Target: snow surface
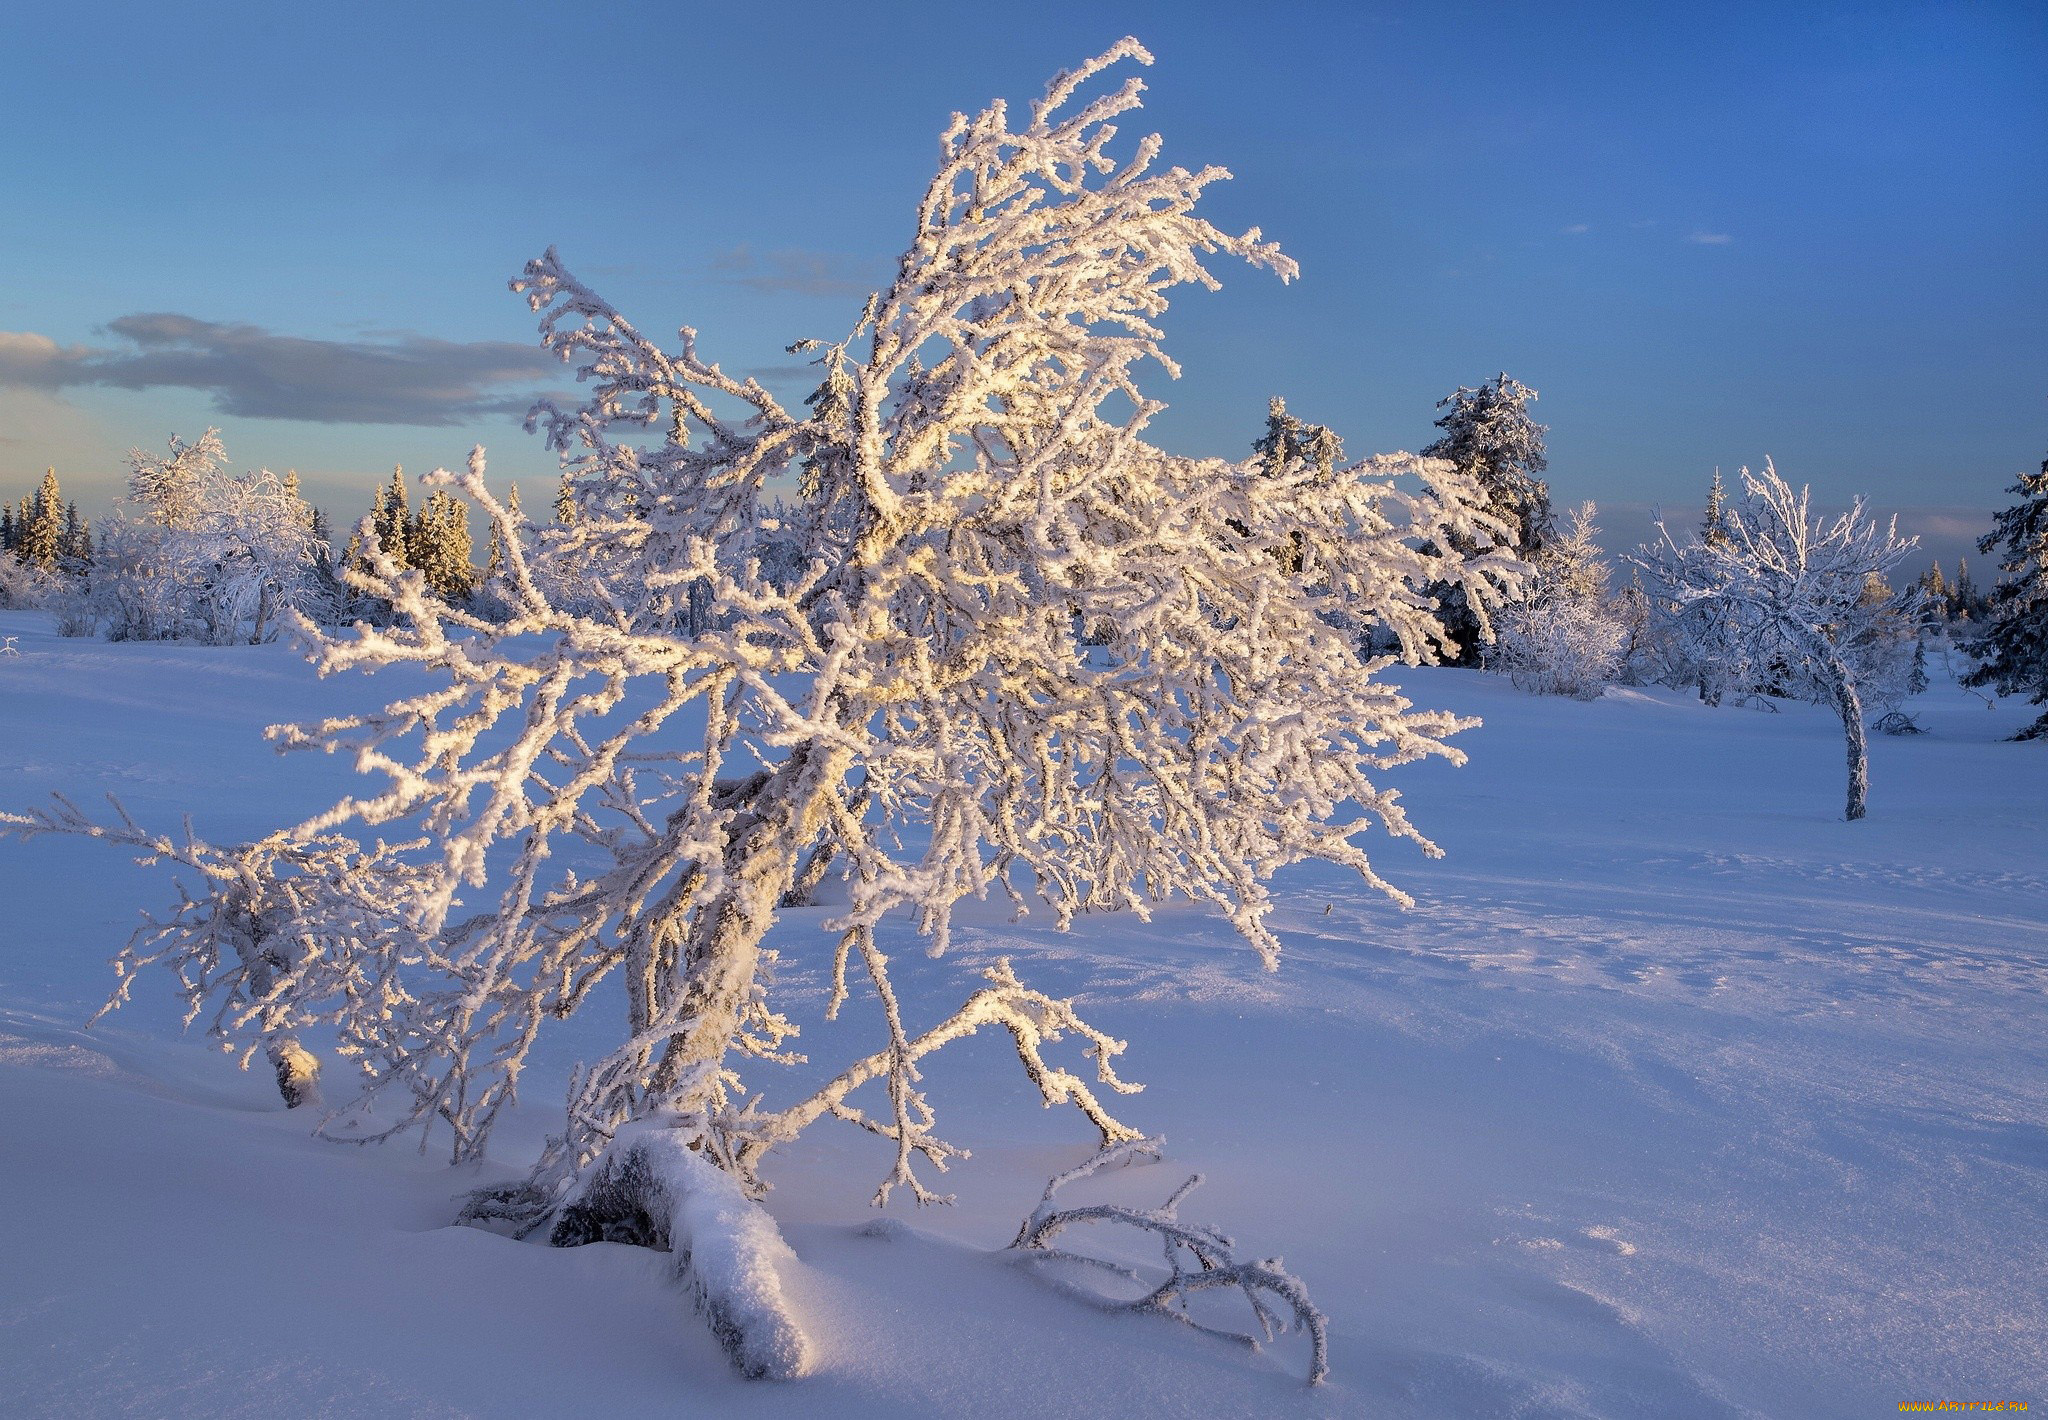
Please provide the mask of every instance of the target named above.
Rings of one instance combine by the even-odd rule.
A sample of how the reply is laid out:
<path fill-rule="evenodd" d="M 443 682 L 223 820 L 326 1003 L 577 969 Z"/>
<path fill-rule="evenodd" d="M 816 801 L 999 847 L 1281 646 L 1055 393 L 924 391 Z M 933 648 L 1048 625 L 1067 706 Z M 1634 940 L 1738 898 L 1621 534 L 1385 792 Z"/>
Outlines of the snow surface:
<path fill-rule="evenodd" d="M 1710 710 L 1668 691 L 1617 691 L 1592 704 L 1522 695 L 1498 677 L 1438 669 L 1397 675 L 1421 704 L 1486 717 L 1459 741 L 1473 763 L 1402 770 L 1407 807 L 1449 855 L 1439 863 L 1382 840 L 1374 865 L 1419 899 L 1412 913 L 1326 869 L 1283 878 L 1282 971 L 1269 976 L 1222 919 L 1192 908 L 1083 917 L 1070 935 L 987 908 L 960 914 L 951 955 L 924 959 L 904 923 L 890 926 L 906 1015 L 933 1021 L 959 1003 L 996 955 L 1130 1044 L 1119 1069 L 1150 1086 L 1120 1113 L 1172 1142 L 1166 1161 L 1089 1184 L 1094 1196 L 1148 1207 L 1196 1169 L 1209 1181 L 1184 1207 L 1258 1256 L 1283 1256 L 1331 1321 L 1332 1383 L 1308 1391 L 1298 1338 L 1256 1355 L 1154 1318 L 1100 1316 L 997 1257 L 1052 1175 L 1088 1154 L 1092 1133 L 1072 1111 L 1041 1111 L 1002 1039 L 964 1041 L 922 1067 L 945 1134 L 975 1151 L 944 1180 L 960 1201 L 877 1229 L 866 1201 L 889 1162 L 883 1142 L 823 1123 L 768 1163 L 769 1207 L 798 1257 L 781 1281 L 818 1348 L 815 1373 L 789 1385 L 739 1380 L 655 1253 L 608 1243 L 561 1251 L 448 1224 L 459 1192 L 518 1174 L 553 1126 L 569 1065 L 609 1048 L 598 1011 L 540 1050 L 486 1172 L 456 1174 L 404 1144 L 364 1150 L 312 1140 L 259 1067 L 246 1074 L 179 1029 L 167 979 L 137 984 L 136 1005 L 86 1032 L 139 906 L 166 904 L 170 883 L 92 842 L 55 839 L 0 849 L 0 1189 L 13 1223 L 0 1278 L 0 1406 L 12 1415 L 499 1415 L 1848 1417 L 1896 1413 L 1900 1400 L 2048 1400 L 2048 850 L 2048 750 L 1998 741 L 2030 716 L 1938 684 L 1908 706 L 1932 734 L 1872 740 L 1871 818 L 1840 822 L 1840 727 L 1824 709 Z M 397 675 L 319 683 L 290 650 L 67 642 L 40 613 L 0 613 L 21 654 L 0 662 L 0 783 L 7 808 L 115 791 L 145 824 L 194 823 L 216 841 L 254 833 L 330 800 L 349 775 L 338 759 L 271 756 L 262 726 L 389 698 Z M 874 1047 L 871 1002 L 823 1024 L 826 967 L 814 909 L 790 912 L 774 938 L 814 1076 Z"/>

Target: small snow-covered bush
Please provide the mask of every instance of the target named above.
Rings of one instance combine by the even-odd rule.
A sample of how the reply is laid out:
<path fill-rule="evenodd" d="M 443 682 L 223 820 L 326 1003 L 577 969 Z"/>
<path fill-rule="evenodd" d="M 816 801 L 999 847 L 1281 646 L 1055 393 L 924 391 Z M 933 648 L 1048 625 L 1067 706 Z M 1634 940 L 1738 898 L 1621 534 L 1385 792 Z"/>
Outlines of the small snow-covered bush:
<path fill-rule="evenodd" d="M 0 609 L 33 609 L 45 606 L 62 587 L 62 579 L 38 565 L 24 561 L 8 553 L 0 553 Z"/>
<path fill-rule="evenodd" d="M 1504 611 L 1499 618 L 1499 641 L 1487 660 L 1490 667 L 1508 675 L 1517 687 L 1535 693 L 1563 695 L 1585 700 L 1596 699 L 1618 676 L 1627 629 L 1620 619 L 1603 606 L 1543 596 Z"/>
<path fill-rule="evenodd" d="M 1485 659 L 1489 668 L 1508 675 L 1520 689 L 1593 700 L 1619 676 L 1631 628 L 1622 610 L 1613 604 L 1607 593 L 1608 569 L 1596 544 L 1595 505 L 1589 502 L 1575 510 L 1564 536 L 1556 538 L 1539 554 L 1529 599 L 1504 608 L 1497 619 L 1498 640 Z"/>
<path fill-rule="evenodd" d="M 134 451 L 127 514 L 103 523 L 101 547 L 91 569 L 63 593 L 59 610 L 67 634 L 91 634 L 102 628 L 112 640 L 195 639 L 217 644 L 271 640 L 291 614 L 317 612 L 328 592 L 312 512 L 291 481 L 264 470 L 238 476 L 228 472 L 218 430 L 210 429 L 192 444 L 173 437 L 167 458 Z"/>

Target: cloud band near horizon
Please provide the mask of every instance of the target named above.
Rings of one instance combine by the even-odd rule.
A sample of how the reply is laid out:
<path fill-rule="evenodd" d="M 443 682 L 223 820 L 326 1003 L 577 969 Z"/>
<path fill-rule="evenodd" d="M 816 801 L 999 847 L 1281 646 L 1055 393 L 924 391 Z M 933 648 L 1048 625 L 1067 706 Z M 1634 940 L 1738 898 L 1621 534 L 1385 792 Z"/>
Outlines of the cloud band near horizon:
<path fill-rule="evenodd" d="M 105 328 L 122 346 L 64 345 L 37 333 L 0 331 L 0 386 L 52 391 L 89 385 L 124 389 L 181 388 L 206 391 L 221 415 L 335 424 L 456 425 L 484 416 L 526 413 L 543 379 L 560 373 L 560 363 L 542 348 L 503 342 L 454 342 L 406 333 L 375 341 L 336 341 L 281 335 L 254 325 L 216 323 L 172 312 L 123 315 Z"/>

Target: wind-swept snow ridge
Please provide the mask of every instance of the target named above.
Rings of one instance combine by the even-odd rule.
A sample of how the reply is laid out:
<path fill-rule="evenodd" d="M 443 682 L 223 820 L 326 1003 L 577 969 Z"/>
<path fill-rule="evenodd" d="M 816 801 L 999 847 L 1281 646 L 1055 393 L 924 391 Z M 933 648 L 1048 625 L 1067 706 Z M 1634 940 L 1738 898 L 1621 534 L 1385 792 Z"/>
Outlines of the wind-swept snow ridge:
<path fill-rule="evenodd" d="M 778 1266 L 797 1261 L 768 1212 L 745 1196 L 736 1178 L 690 1147 L 697 1135 L 660 1120 L 628 1124 L 584 1176 L 552 1235 L 558 1247 L 613 1240 L 668 1249 L 675 1257 L 675 1272 L 737 1368 L 750 1379 L 796 1379 L 810 1370 L 814 1355 L 783 1294 Z"/>

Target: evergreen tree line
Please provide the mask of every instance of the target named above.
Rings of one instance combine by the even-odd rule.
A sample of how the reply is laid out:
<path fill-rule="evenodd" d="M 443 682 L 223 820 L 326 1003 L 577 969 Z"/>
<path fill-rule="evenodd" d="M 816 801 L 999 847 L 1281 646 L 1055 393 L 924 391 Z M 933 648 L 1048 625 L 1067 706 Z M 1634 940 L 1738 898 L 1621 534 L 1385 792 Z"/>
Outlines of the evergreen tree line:
<path fill-rule="evenodd" d="M 49 607 L 66 634 L 105 634 L 114 639 L 268 640 L 286 607 L 326 624 L 388 617 L 390 606 L 353 588 L 349 572 L 364 569 L 369 552 L 359 532 L 351 534 L 343 558 L 335 559 L 328 518 L 301 497 L 296 473 L 228 475 L 216 430 L 192 444 L 173 438 L 168 458 L 132 452 L 129 494 L 96 531 L 63 494 L 54 468 L 19 501 L 0 504 L 0 607 Z M 432 492 L 417 511 L 411 511 L 402 468 L 374 492 L 368 523 L 378 548 L 401 570 L 418 569 L 437 596 L 460 606 L 475 600 L 504 557 L 494 529 L 483 568 L 474 565 L 468 504 L 445 489 Z M 515 487 L 508 505 L 516 514 L 520 500 Z"/>
<path fill-rule="evenodd" d="M 402 468 L 394 468 L 391 479 L 374 492 L 368 523 L 379 549 L 399 570 L 418 569 L 438 597 L 458 605 L 475 598 L 503 565 L 504 551 L 496 526 L 492 527 L 483 567 L 474 564 L 469 503 L 444 488 L 431 492 L 416 513 L 411 510 Z M 344 568 L 362 568 L 368 553 L 358 533 L 351 537 L 343 558 Z M 517 486 L 511 488 L 506 508 L 516 517 L 521 512 Z"/>
<path fill-rule="evenodd" d="M 1915 584 L 1922 594 L 1923 600 L 1931 615 L 1947 623 L 1983 623 L 1993 610 L 1993 593 L 1980 589 L 1972 577 L 1966 557 L 1959 557 L 1955 579 L 1951 582 L 1945 577 L 1938 558 Z"/>

